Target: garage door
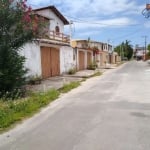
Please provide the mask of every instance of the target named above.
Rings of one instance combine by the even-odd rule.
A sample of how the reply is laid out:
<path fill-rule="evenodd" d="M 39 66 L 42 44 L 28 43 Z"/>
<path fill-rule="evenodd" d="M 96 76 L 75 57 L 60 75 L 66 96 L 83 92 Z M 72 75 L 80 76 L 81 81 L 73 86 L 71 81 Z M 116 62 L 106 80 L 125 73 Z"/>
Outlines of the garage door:
<path fill-rule="evenodd" d="M 84 70 L 85 68 L 85 64 L 84 66 L 85 60 L 85 56 L 84 52 L 80 51 L 79 52 L 79 70 Z"/>
<path fill-rule="evenodd" d="M 91 53 L 89 52 L 87 52 L 87 66 L 88 68 L 92 61 L 91 58 Z"/>
<path fill-rule="evenodd" d="M 59 49 L 48 47 L 41 47 L 41 59 L 42 73 L 42 77 L 45 78 L 51 77 L 54 76 L 60 75 L 60 66 L 59 53 Z"/>

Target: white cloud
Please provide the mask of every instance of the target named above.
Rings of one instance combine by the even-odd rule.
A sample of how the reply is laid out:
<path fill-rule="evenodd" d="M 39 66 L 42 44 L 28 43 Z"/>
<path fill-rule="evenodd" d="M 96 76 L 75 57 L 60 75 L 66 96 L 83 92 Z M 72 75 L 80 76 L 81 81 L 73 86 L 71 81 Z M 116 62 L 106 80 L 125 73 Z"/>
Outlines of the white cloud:
<path fill-rule="evenodd" d="M 75 16 L 88 16 L 103 15 L 107 15 L 114 14 L 120 12 L 128 12 L 134 13 L 138 11 L 138 10 L 142 8 L 140 6 L 136 4 L 136 1 L 126 0 L 73 0 L 75 1 L 67 0 L 56 0 L 58 1 L 50 0 L 45 1 L 41 0 L 28 0 L 28 3 L 33 5 L 41 7 L 41 5 L 45 6 L 52 5 L 56 5 L 57 8 L 57 5 L 59 9 L 66 14 L 72 15 Z"/>
<path fill-rule="evenodd" d="M 113 27 L 117 28 L 116 27 L 118 28 L 126 26 L 132 25 L 136 23 L 137 22 L 129 18 L 123 17 L 125 18 L 119 18 L 109 19 L 94 21 L 84 22 L 80 23 L 78 22 L 74 22 L 76 28 L 81 30 L 82 28 L 82 30 L 85 29 L 92 29 L 105 27 L 106 28 L 115 28 Z"/>
<path fill-rule="evenodd" d="M 148 21 L 144 23 L 144 25 L 146 28 L 150 28 L 150 21 Z"/>

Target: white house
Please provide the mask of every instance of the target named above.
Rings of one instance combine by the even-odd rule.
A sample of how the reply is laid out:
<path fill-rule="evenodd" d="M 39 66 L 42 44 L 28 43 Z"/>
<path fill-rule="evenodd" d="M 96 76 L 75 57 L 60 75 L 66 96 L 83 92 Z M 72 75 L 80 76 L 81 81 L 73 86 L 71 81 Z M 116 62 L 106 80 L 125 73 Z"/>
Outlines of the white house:
<path fill-rule="evenodd" d="M 35 39 L 34 42 L 25 44 L 23 49 L 20 53 L 26 57 L 25 67 L 29 69 L 28 75 L 38 76 L 42 76 L 44 78 L 48 78 L 54 76 L 56 76 L 68 71 L 68 70 L 76 65 L 75 57 L 74 54 L 74 50 L 70 45 L 70 38 L 69 36 L 64 34 L 64 25 L 69 25 L 69 23 L 67 19 L 57 10 L 55 6 L 50 6 L 41 8 L 34 10 L 34 13 L 47 19 L 47 33 L 43 35 L 39 39 Z"/>

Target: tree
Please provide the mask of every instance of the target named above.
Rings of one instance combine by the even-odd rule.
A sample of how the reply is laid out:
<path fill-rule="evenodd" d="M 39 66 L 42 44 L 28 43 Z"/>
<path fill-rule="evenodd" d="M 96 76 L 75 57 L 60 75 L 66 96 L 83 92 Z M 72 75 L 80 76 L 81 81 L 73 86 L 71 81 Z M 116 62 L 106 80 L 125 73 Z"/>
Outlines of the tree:
<path fill-rule="evenodd" d="M 32 16 L 32 12 L 31 8 L 26 5 L 26 0 L 0 0 L 0 98 L 3 97 L 11 97 L 12 99 L 21 94 L 21 88 L 25 83 L 25 75 L 27 71 L 24 67 L 24 63 L 25 59 L 24 57 L 19 55 L 19 52 L 25 43 L 30 41 L 37 36 L 38 32 L 38 26 L 37 19 L 33 14 Z"/>
<path fill-rule="evenodd" d="M 126 40 L 124 44 L 124 56 L 128 58 L 129 61 L 132 57 L 133 53 L 133 49 L 130 43 L 130 41 Z"/>
<path fill-rule="evenodd" d="M 131 45 L 130 46 L 130 41 L 126 40 L 127 41 L 123 42 L 119 45 L 115 47 L 114 51 L 118 53 L 122 58 L 125 57 L 127 57 L 129 61 L 132 57 L 133 53 L 133 49 Z"/>
<path fill-rule="evenodd" d="M 148 56 L 150 56 L 150 45 L 149 43 L 147 47 L 148 51 Z"/>

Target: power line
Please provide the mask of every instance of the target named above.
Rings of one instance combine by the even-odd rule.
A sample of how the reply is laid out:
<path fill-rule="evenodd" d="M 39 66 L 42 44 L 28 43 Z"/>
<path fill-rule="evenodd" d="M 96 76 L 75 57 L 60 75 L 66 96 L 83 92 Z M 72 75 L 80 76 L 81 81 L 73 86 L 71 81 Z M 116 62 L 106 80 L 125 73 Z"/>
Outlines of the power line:
<path fill-rule="evenodd" d="M 63 15 L 69 18 L 75 19 L 71 21 L 75 22 L 80 23 L 84 23 L 88 24 L 86 23 L 90 24 L 94 24 L 108 26 L 137 26 L 142 24 L 128 24 L 130 25 L 124 24 L 119 23 L 121 24 L 110 24 L 99 22 L 91 21 L 87 20 L 89 21 L 85 20 L 84 20 L 77 18 L 66 15 Z"/>
<path fill-rule="evenodd" d="M 135 29 L 135 31 L 124 35 L 113 39 L 114 40 L 121 39 L 122 38 L 131 36 L 136 34 L 142 31 L 142 30 L 137 29 L 136 31 Z"/>
<path fill-rule="evenodd" d="M 73 20 L 73 22 L 82 23 L 88 24 L 86 23 L 91 24 L 101 25 L 108 26 L 136 26 L 141 24 L 109 24 L 98 22 L 93 22 L 85 21 L 81 21 Z"/>

